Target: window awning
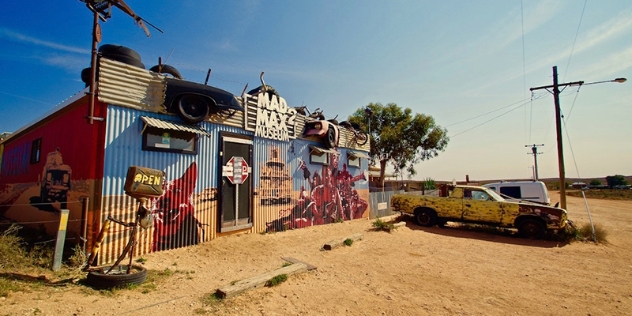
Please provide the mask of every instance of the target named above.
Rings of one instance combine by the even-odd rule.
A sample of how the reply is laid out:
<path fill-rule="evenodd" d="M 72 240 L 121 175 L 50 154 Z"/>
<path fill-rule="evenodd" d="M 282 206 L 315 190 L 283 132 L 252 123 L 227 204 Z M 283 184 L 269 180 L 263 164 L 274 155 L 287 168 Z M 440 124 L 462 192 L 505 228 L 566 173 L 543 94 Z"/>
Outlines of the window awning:
<path fill-rule="evenodd" d="M 370 159 L 371 157 L 364 153 L 356 151 L 352 151 L 350 150 L 346 153 L 350 156 L 358 158 L 363 158 Z"/>
<path fill-rule="evenodd" d="M 315 152 L 319 154 L 327 153 L 332 154 L 338 154 L 338 152 L 334 150 L 330 149 L 327 149 L 311 145 L 309 145 L 311 151 Z"/>
<path fill-rule="evenodd" d="M 197 126 L 193 125 L 186 125 L 174 122 L 162 120 L 160 119 L 143 116 L 141 116 L 142 121 L 146 123 L 146 126 L 156 127 L 156 128 L 195 133 L 200 135 L 211 136 L 211 134 L 205 130 Z"/>

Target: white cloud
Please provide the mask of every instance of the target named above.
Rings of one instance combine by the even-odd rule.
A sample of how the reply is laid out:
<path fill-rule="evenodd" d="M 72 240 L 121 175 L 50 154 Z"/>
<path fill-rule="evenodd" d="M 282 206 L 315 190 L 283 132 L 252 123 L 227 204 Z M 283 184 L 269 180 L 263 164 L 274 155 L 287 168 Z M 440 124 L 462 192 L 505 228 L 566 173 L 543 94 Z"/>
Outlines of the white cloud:
<path fill-rule="evenodd" d="M 89 54 L 92 52 L 87 49 L 68 46 L 52 42 L 42 40 L 32 37 L 15 32 L 4 28 L 0 28 L 0 38 L 4 37 L 10 40 L 31 44 L 38 46 L 46 47 L 61 51 L 76 53 L 81 54 Z"/>

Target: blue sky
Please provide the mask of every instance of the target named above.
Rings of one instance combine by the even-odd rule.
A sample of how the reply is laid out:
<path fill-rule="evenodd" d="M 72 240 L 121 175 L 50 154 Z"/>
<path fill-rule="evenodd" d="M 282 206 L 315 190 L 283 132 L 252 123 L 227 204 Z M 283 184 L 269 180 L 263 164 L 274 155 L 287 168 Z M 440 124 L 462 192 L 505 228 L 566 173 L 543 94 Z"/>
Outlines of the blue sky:
<path fill-rule="evenodd" d="M 157 64 L 159 58 L 178 69 L 187 80 L 203 82 L 208 68 L 213 70 L 208 83 L 239 95 L 247 82 L 251 88 L 259 86 L 259 73 L 264 70 L 266 83 L 275 87 L 291 106 L 306 104 L 310 109 L 323 108 L 327 117 L 344 118 L 371 102 L 392 103 L 434 117 L 437 124 L 447 128 L 451 141 L 443 153 L 418 165 L 416 179 L 463 180 L 467 174 L 471 180 L 531 178 L 534 160 L 527 145 L 539 144 L 538 169 L 541 178 L 556 178 L 558 173 L 553 96 L 544 90 L 530 92 L 529 88 L 552 84 L 552 67 L 557 65 L 560 83 L 579 81 L 594 82 L 623 77 L 632 79 L 632 3 L 628 0 L 589 1 L 571 0 L 540 1 L 530 0 L 430 1 L 262 1 L 250 0 L 218 1 L 150 1 L 128 0 L 127 4 L 140 16 L 160 28 L 164 34 L 150 27 L 151 37 L 147 37 L 128 15 L 115 8 L 110 19 L 101 24 L 104 43 L 128 46 L 139 52 L 147 68 Z M 90 64 L 92 14 L 81 1 L 48 1 L 35 4 L 27 1 L 6 1 L 0 14 L 0 132 L 15 131 L 82 89 L 80 72 Z M 632 82 L 569 87 L 561 93 L 560 102 L 565 119 L 564 150 L 567 177 L 603 177 L 617 174 L 632 175 Z"/>

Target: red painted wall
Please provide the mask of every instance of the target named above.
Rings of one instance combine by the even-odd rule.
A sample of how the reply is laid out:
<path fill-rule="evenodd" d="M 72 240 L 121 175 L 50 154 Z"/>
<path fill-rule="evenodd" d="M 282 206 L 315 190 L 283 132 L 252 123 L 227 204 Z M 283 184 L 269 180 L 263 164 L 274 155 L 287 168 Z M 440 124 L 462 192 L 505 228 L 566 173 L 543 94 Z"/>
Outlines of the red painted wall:
<path fill-rule="evenodd" d="M 89 98 L 86 96 L 67 106 L 9 139 L 4 144 L 0 169 L 0 215 L 11 219 L 25 226 L 44 226 L 47 233 L 56 233 L 59 209 L 66 208 L 70 210 L 68 234 L 78 236 L 81 231 L 84 218 L 82 203 L 86 197 L 94 197 L 95 188 L 99 190 L 103 175 L 103 157 L 105 122 L 96 120 L 91 125 L 86 118 L 89 110 Z M 38 162 L 31 163 L 32 143 L 41 138 L 41 143 Z M 96 102 L 94 117 L 104 117 L 106 105 Z M 61 179 L 64 175 L 70 178 L 69 184 L 65 185 L 49 174 L 48 170 L 53 170 Z M 41 181 L 48 176 L 53 178 L 49 181 Z"/>

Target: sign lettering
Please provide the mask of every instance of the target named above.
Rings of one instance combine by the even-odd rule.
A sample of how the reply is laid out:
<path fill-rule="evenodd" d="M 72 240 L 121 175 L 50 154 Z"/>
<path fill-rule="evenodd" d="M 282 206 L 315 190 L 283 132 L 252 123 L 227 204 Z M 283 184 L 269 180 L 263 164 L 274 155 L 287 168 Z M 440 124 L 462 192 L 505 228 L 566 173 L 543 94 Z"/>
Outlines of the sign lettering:
<path fill-rule="evenodd" d="M 288 126 L 294 126 L 297 112 L 294 108 L 288 107 L 285 99 L 272 94 L 271 98 L 267 92 L 263 94 L 260 94 L 257 100 L 257 115 L 255 132 L 255 136 L 282 141 L 289 141 L 290 135 L 289 136 Z"/>

